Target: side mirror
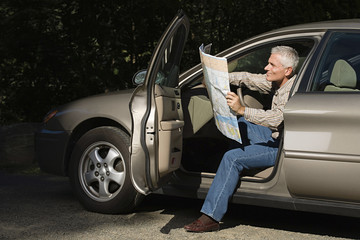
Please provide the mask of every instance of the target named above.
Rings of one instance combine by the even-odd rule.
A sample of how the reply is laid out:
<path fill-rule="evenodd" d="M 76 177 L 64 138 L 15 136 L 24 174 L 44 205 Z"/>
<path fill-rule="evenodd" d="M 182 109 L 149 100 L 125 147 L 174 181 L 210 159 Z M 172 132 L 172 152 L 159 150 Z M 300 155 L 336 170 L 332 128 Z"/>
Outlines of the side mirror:
<path fill-rule="evenodd" d="M 147 72 L 147 70 L 139 70 L 139 71 L 135 73 L 132 80 L 135 85 L 139 85 L 144 83 L 146 74 Z"/>
<path fill-rule="evenodd" d="M 147 70 L 140 70 L 134 74 L 133 79 L 133 84 L 138 85 L 140 85 L 144 83 L 147 72 Z M 156 76 L 155 84 L 162 84 L 166 81 L 166 77 L 163 73 L 159 71 Z"/>

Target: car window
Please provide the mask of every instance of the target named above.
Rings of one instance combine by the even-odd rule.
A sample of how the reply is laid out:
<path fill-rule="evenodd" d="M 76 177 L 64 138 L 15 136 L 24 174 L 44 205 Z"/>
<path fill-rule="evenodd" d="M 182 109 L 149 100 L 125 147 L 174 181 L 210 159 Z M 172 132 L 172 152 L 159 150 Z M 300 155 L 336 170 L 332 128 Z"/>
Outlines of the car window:
<path fill-rule="evenodd" d="M 264 68 L 267 64 L 267 61 L 270 55 L 270 47 L 264 47 L 248 53 L 235 60 L 230 62 L 229 65 L 229 72 L 234 72 L 245 71 L 255 73 L 264 73 Z"/>
<path fill-rule="evenodd" d="M 168 87 L 176 87 L 178 84 L 179 75 L 180 67 L 180 62 L 184 43 L 186 34 L 185 26 L 181 26 L 175 31 L 177 31 L 168 43 L 164 51 L 164 53 L 161 59 L 161 63 L 158 70 L 157 74 L 156 83 L 157 84 Z"/>
<path fill-rule="evenodd" d="M 333 32 L 330 36 L 316 70 L 314 79 L 311 86 L 311 91 L 319 91 L 332 92 L 336 91 L 345 92 L 358 92 L 360 88 L 360 33 L 355 33 Z"/>
<path fill-rule="evenodd" d="M 314 40 L 310 39 L 303 39 L 299 40 L 295 40 L 276 42 L 271 43 L 251 50 L 240 56 L 235 59 L 231 59 L 229 62 L 229 72 L 241 71 L 245 71 L 253 73 L 265 73 L 264 69 L 268 62 L 272 48 L 279 45 L 284 45 L 292 47 L 298 52 L 299 56 L 299 63 L 296 72 L 298 72 L 302 65 L 312 48 L 314 44 Z"/>

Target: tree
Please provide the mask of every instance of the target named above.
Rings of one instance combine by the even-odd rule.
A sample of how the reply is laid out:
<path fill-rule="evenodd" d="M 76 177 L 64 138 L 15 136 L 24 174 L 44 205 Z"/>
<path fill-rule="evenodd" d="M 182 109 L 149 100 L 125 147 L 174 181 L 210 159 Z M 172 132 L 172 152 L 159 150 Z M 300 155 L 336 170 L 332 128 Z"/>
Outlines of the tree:
<path fill-rule="evenodd" d="M 0 124 L 8 124 L 27 121 L 41 121 L 42 116 L 53 107 L 89 95 L 133 87 L 131 80 L 133 75 L 137 70 L 146 68 L 159 38 L 166 27 L 178 10 L 182 8 L 189 16 L 191 27 L 189 38 L 183 56 L 181 71 L 199 63 L 198 47 L 203 43 L 213 43 L 213 53 L 217 53 L 243 40 L 260 33 L 284 26 L 314 21 L 360 17 L 360 0 L 320 0 L 316 2 L 308 0 L 222 0 L 155 0 L 151 1 L 141 0 L 109 1 L 89 0 L 3 0 L 0 4 L 0 97 Z"/>

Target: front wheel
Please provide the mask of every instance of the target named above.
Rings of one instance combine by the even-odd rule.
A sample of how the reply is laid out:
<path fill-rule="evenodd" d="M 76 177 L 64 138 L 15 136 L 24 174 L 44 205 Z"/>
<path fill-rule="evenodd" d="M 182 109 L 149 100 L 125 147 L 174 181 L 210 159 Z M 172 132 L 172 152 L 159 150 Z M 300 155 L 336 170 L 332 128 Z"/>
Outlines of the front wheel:
<path fill-rule="evenodd" d="M 142 195 L 135 190 L 131 182 L 130 176 L 129 159 L 129 148 L 130 140 L 129 136 L 119 129 L 114 127 L 99 127 L 89 131 L 81 137 L 75 146 L 71 158 L 69 168 L 69 175 L 71 184 L 75 194 L 84 207 L 90 211 L 102 213 L 126 213 L 132 211 L 141 201 Z"/>

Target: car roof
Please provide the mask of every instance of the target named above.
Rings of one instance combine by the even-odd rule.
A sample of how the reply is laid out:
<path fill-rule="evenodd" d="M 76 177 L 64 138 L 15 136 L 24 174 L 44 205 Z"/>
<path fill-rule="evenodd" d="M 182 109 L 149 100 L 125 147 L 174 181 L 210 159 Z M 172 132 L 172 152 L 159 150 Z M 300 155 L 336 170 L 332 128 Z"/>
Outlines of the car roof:
<path fill-rule="evenodd" d="M 341 19 L 343 20 L 338 20 L 326 21 L 307 23 L 290 26 L 285 27 L 277 29 L 269 32 L 273 32 L 294 31 L 311 31 L 335 29 L 360 29 L 360 19 Z"/>
<path fill-rule="evenodd" d="M 279 36 L 289 34 L 294 34 L 316 32 L 325 32 L 328 30 L 343 30 L 347 29 L 360 30 L 360 19 L 344 19 L 340 20 L 336 20 L 326 21 L 307 23 L 289 26 L 276 29 L 256 35 L 245 40 L 215 55 L 218 56 L 225 57 L 235 49 L 239 48 L 240 46 L 244 46 L 254 41 L 254 40 L 258 40 L 262 38 L 264 39 L 268 38 L 272 36 Z"/>

